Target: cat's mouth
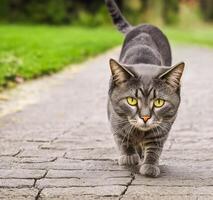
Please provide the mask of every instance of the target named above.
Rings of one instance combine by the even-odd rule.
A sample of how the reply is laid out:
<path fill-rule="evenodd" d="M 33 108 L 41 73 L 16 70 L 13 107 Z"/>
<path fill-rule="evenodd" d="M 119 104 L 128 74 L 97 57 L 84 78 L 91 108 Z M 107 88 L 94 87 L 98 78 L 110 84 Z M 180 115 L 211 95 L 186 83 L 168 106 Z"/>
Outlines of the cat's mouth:
<path fill-rule="evenodd" d="M 158 125 L 157 122 L 155 125 L 155 123 L 147 125 L 148 124 L 141 124 L 137 122 L 139 121 L 136 120 L 128 119 L 129 123 L 135 127 L 137 129 L 144 132 L 149 131 L 159 126 Z"/>
<path fill-rule="evenodd" d="M 136 123 L 135 127 L 140 130 L 145 132 L 148 131 L 149 131 L 157 127 L 157 126 L 158 125 L 154 124 L 148 126 L 144 125 L 146 126 L 137 126 L 137 125 Z"/>

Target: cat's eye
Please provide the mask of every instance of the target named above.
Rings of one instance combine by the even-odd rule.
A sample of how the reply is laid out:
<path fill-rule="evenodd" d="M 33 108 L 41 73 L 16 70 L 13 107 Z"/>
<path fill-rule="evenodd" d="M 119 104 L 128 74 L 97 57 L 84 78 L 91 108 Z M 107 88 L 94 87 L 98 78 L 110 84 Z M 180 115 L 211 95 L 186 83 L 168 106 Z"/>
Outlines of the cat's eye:
<path fill-rule="evenodd" d="M 160 99 L 156 99 L 154 102 L 154 106 L 158 108 L 162 107 L 164 105 L 165 101 L 166 100 Z"/>
<path fill-rule="evenodd" d="M 127 97 L 127 101 L 129 105 L 134 106 L 136 106 L 138 102 L 137 99 L 136 99 L 132 97 Z"/>

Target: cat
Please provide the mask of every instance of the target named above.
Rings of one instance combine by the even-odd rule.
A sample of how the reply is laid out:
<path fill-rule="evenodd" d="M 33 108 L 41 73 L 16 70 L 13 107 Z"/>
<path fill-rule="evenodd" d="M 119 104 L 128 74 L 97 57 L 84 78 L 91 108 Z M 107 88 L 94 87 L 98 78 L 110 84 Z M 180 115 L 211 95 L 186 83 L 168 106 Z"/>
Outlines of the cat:
<path fill-rule="evenodd" d="M 110 59 L 109 64 L 112 76 L 111 76 L 108 95 L 108 116 L 115 141 L 118 147 L 120 154 L 118 161 L 118 165 L 137 165 L 141 163 L 139 171 L 143 176 L 156 177 L 160 175 L 159 160 L 163 147 L 173 123 L 175 120 L 180 102 L 180 82 L 185 66 L 184 61 L 171 67 L 172 59 L 170 45 L 166 36 L 162 33 L 160 29 L 152 25 L 146 24 L 142 24 L 135 27 L 129 24 L 122 14 L 114 0 L 105 0 L 105 1 L 114 23 L 117 27 L 125 36 L 124 42 L 120 53 L 119 62 L 114 59 Z"/>

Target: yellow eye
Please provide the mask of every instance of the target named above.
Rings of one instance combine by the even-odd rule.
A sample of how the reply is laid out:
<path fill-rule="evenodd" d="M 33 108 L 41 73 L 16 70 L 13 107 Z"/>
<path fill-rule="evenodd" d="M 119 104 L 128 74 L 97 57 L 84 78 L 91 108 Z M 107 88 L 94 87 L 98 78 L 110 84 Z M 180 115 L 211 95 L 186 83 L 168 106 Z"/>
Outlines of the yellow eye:
<path fill-rule="evenodd" d="M 154 106 L 158 108 L 163 106 L 165 102 L 165 100 L 161 99 L 156 99 L 154 102 Z"/>
<path fill-rule="evenodd" d="M 129 105 L 133 106 L 137 105 L 138 102 L 137 99 L 136 99 L 132 97 L 127 97 L 127 101 Z"/>

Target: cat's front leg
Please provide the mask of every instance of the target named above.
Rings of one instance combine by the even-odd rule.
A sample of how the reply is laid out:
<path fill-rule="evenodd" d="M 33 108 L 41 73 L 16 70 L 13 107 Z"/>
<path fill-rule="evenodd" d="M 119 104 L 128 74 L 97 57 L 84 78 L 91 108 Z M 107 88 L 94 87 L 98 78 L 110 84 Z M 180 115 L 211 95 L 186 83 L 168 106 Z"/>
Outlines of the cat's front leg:
<path fill-rule="evenodd" d="M 120 156 L 118 160 L 118 164 L 121 165 L 137 165 L 139 163 L 140 159 L 140 157 L 136 151 L 133 145 L 128 143 L 127 141 L 123 141 L 122 138 L 116 138 L 116 142 L 118 146 L 120 152 Z"/>
<path fill-rule="evenodd" d="M 144 158 L 144 160 L 140 168 L 140 173 L 143 175 L 151 177 L 156 177 L 160 175 L 160 170 L 158 165 L 159 161 L 159 157 L 160 157 L 162 151 L 162 147 L 158 146 L 153 146 L 149 147 L 145 147 Z"/>
<path fill-rule="evenodd" d="M 129 155 L 120 155 L 119 159 L 118 160 L 118 164 L 121 165 L 137 165 L 139 163 L 140 159 L 139 155 L 136 153 Z"/>

